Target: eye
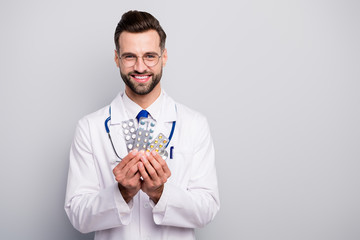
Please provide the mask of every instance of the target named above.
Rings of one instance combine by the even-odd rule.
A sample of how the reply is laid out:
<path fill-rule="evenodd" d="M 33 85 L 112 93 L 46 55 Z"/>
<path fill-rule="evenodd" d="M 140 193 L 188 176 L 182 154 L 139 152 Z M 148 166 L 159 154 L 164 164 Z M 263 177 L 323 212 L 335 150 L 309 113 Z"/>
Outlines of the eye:
<path fill-rule="evenodd" d="M 122 57 L 123 59 L 131 61 L 132 60 L 136 59 L 136 56 L 134 55 L 129 54 L 127 55 L 123 55 Z"/>
<path fill-rule="evenodd" d="M 145 56 L 144 54 L 144 59 L 149 60 L 154 60 L 158 57 L 157 56 L 156 54 L 146 54 Z"/>

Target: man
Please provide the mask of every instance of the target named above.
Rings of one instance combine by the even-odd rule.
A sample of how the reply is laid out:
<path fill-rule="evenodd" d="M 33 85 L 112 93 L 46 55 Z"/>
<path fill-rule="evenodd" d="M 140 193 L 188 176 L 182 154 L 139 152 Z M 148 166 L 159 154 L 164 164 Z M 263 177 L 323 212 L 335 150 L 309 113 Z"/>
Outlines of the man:
<path fill-rule="evenodd" d="M 159 23 L 151 14 L 145 12 L 129 11 L 123 15 L 115 31 L 115 61 L 125 85 L 125 92 L 120 92 L 110 105 L 81 119 L 78 124 L 70 153 L 70 162 L 65 205 L 65 210 L 71 222 L 76 229 L 84 233 L 95 231 L 95 239 L 111 240 L 116 239 L 172 239 L 195 239 L 194 228 L 203 227 L 214 218 L 219 208 L 218 190 L 213 145 L 206 119 L 200 114 L 172 100 L 161 88 L 162 70 L 167 60 L 167 51 L 165 47 L 166 35 Z M 124 127 L 134 123 L 139 129 L 142 120 L 156 122 L 154 136 L 163 136 L 169 144 L 165 151 L 140 150 L 127 144 Z M 139 113 L 147 115 L 138 122 L 137 118 Z"/>

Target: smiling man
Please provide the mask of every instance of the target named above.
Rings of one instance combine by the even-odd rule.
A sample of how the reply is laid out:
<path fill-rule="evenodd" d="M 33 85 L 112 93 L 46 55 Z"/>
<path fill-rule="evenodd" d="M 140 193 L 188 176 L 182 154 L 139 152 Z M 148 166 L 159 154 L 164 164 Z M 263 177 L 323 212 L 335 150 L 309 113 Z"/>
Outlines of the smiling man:
<path fill-rule="evenodd" d="M 160 37 L 156 30 L 149 30 L 139 33 L 134 33 L 123 31 L 118 38 L 118 44 L 116 44 L 117 48 L 115 51 L 115 61 L 120 70 L 121 77 L 126 85 L 126 94 L 133 100 L 137 102 L 136 98 L 143 102 L 147 102 L 147 104 L 151 104 L 159 96 L 161 91 L 160 82 L 162 75 L 162 70 L 166 63 L 167 59 L 167 50 L 159 45 Z M 142 56 L 140 61 L 138 60 L 138 56 Z M 149 106 L 142 106 L 143 108 L 147 108 Z"/>
<path fill-rule="evenodd" d="M 111 104 L 81 119 L 78 124 L 70 153 L 70 161 L 65 206 L 65 210 L 73 226 L 82 233 L 95 232 L 95 239 L 101 240 L 126 239 L 169 239 L 173 240 L 195 239 L 194 229 L 202 227 L 212 221 L 219 209 L 219 201 L 213 144 L 206 118 L 202 115 L 175 101 L 167 95 L 161 87 L 162 72 L 168 58 L 165 46 L 166 35 L 156 18 L 147 12 L 129 11 L 123 15 L 115 31 L 115 61 L 125 85 L 125 91 L 118 94 Z"/>

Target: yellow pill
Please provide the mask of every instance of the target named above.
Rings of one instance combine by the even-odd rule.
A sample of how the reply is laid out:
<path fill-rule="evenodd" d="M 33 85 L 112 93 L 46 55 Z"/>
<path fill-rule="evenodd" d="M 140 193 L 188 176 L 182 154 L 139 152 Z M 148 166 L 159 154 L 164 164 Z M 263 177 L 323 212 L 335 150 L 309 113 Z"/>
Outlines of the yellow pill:
<path fill-rule="evenodd" d="M 163 137 L 161 135 L 157 138 L 161 139 Z"/>

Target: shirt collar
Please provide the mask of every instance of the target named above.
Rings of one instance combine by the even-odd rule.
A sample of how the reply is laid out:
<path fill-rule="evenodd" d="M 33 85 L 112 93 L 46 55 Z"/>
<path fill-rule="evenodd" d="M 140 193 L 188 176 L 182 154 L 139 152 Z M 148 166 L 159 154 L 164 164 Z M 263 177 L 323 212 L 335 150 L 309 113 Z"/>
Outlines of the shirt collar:
<path fill-rule="evenodd" d="M 127 96 L 126 92 L 124 92 L 122 96 L 124 106 L 127 113 L 130 119 L 136 119 L 136 117 L 141 110 L 143 110 L 138 104 L 133 101 Z M 164 93 L 162 90 L 158 98 L 146 109 L 149 113 L 152 118 L 156 120 L 159 119 L 160 114 L 162 105 L 163 105 Z"/>
<path fill-rule="evenodd" d="M 138 113 L 142 108 L 130 99 L 128 97 L 124 92 L 120 92 L 112 102 L 111 105 L 111 124 L 119 124 L 123 121 L 130 119 L 135 119 Z M 171 122 L 176 121 L 177 117 L 177 113 L 175 101 L 170 97 L 166 93 L 163 89 L 160 95 L 156 101 L 147 109 L 152 117 L 157 121 L 166 122 Z"/>
<path fill-rule="evenodd" d="M 140 106 L 133 101 L 127 96 L 126 92 L 125 91 L 122 95 L 122 97 L 124 108 L 127 114 L 130 119 L 135 119 L 137 115 L 142 109 Z"/>

